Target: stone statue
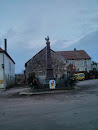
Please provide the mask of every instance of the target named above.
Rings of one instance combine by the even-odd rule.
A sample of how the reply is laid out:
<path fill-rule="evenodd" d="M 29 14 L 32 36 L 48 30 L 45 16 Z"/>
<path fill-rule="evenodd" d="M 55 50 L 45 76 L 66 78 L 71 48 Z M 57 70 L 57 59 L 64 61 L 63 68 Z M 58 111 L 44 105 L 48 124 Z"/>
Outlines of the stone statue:
<path fill-rule="evenodd" d="M 46 39 L 45 37 L 46 42 L 49 42 L 49 37 L 48 35 Z"/>

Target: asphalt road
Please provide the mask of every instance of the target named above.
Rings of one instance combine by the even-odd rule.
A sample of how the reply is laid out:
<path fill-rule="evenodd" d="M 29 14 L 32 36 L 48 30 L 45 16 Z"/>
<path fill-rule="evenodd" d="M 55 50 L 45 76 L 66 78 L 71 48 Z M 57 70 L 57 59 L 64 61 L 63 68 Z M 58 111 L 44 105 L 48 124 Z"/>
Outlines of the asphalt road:
<path fill-rule="evenodd" d="M 53 94 L 38 95 L 28 96 L 24 96 L 20 97 L 16 96 L 12 96 L 10 95 L 16 92 L 17 93 L 21 90 L 25 90 L 22 88 L 17 89 L 19 88 L 12 89 L 5 91 L 0 91 L 0 130 L 98 130 L 98 79 L 93 79 L 95 80 L 82 81 L 78 83 L 77 82 L 77 87 L 81 89 L 77 90 L 70 90 L 63 93 Z"/>

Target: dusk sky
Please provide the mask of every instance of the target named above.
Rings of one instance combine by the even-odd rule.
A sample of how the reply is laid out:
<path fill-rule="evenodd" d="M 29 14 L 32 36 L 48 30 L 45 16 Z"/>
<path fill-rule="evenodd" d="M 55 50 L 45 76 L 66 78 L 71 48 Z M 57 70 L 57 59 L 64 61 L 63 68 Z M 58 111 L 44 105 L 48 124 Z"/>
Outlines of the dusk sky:
<path fill-rule="evenodd" d="M 78 41 L 84 37 L 92 32 L 98 31 L 98 0 L 0 0 L 0 48 L 1 46 L 3 50 L 4 48 L 4 38 L 8 39 L 7 40 L 8 46 L 8 52 L 11 57 L 12 57 L 16 64 L 15 67 L 15 72 L 18 73 L 22 73 L 24 69 L 24 64 L 32 57 L 38 52 L 46 46 L 45 39 L 49 34 L 51 45 L 51 47 L 57 43 L 59 42 L 62 46 L 62 41 L 66 43 L 63 44 L 64 48 L 69 47 L 73 44 L 73 45 Z M 62 49 L 59 46 L 58 51 Z M 86 47 L 89 44 L 87 43 Z M 51 48 L 54 49 L 56 48 Z"/>

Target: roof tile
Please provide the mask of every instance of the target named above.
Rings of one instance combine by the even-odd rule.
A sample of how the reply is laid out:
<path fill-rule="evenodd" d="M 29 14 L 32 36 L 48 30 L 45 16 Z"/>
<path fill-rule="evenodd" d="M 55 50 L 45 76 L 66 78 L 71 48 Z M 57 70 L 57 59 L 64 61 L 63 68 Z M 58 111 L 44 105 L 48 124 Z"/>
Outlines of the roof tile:
<path fill-rule="evenodd" d="M 0 46 L 0 51 L 6 51 L 4 50 L 3 50 Z"/>
<path fill-rule="evenodd" d="M 77 50 L 73 51 L 58 51 L 55 53 L 61 54 L 59 55 L 63 56 L 66 60 L 71 59 L 69 60 L 74 59 L 91 59 L 91 57 L 83 50 Z"/>

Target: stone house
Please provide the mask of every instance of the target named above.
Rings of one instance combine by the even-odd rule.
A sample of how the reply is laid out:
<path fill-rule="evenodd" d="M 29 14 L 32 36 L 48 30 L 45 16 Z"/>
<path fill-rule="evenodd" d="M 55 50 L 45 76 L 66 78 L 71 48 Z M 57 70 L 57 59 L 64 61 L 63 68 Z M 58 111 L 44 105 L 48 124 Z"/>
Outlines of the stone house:
<path fill-rule="evenodd" d="M 68 62 L 69 63 L 73 64 L 74 67 L 75 65 L 76 71 L 87 71 L 89 72 L 90 69 L 91 71 L 91 57 L 83 50 L 76 50 L 76 49 L 75 47 L 73 51 L 59 51 L 55 52 L 57 53 L 66 59 Z"/>
<path fill-rule="evenodd" d="M 1 47 L 0 50 L 0 88 L 4 88 L 5 90 L 5 88 L 10 86 L 14 84 L 15 82 L 15 63 L 8 53 L 7 52 L 7 47 L 6 38 L 5 41 L 5 49 L 4 51 Z"/>
<path fill-rule="evenodd" d="M 45 79 L 46 75 L 46 47 L 44 48 L 33 57 L 27 62 L 25 64 L 25 73 L 26 81 L 29 75 L 29 73 L 34 72 L 37 74 L 40 79 Z M 66 59 L 57 53 L 50 49 L 51 53 L 52 65 L 54 77 L 60 77 L 64 74 L 65 75 L 67 74 L 67 70 L 66 67 L 67 63 Z"/>
<path fill-rule="evenodd" d="M 83 50 L 78 50 L 74 49 L 74 51 L 56 51 L 56 52 L 51 49 L 50 48 L 51 52 L 52 66 L 55 79 L 57 77 L 61 77 L 63 75 L 67 75 L 67 67 L 70 63 L 73 64 L 74 67 L 75 65 L 76 71 L 87 71 L 91 70 L 91 57 Z M 28 78 L 30 73 L 35 72 L 38 77 L 42 79 L 45 79 L 46 75 L 46 47 L 44 48 L 28 61 L 25 64 L 25 75 L 27 81 Z"/>

